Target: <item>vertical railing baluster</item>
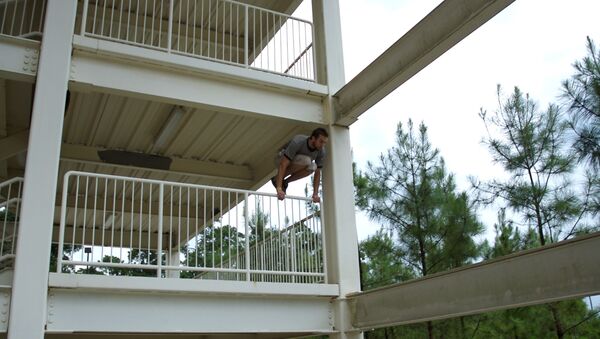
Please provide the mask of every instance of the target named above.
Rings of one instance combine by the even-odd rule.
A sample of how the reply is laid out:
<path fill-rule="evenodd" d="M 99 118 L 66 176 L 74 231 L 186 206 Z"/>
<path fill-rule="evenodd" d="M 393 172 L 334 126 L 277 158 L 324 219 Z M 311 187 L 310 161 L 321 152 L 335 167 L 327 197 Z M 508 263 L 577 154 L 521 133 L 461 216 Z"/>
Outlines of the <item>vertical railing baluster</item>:
<path fill-rule="evenodd" d="M 15 24 L 15 20 L 17 16 L 17 12 L 18 4 L 19 3 L 15 2 L 13 10 L 12 20 L 10 26 L 10 31 L 9 35 L 14 35 L 13 30 Z"/>
<path fill-rule="evenodd" d="M 80 35 L 84 36 L 86 32 L 87 16 L 89 5 L 89 0 L 84 0 L 82 15 L 82 21 L 81 26 Z"/>
<path fill-rule="evenodd" d="M 125 40 L 128 41 L 129 41 L 130 26 L 131 18 L 131 0 L 129 0 L 128 3 L 127 19 L 126 34 Z"/>
<path fill-rule="evenodd" d="M 203 191 L 203 243 L 203 267 L 208 267 L 206 266 L 207 258 L 206 235 L 207 228 L 206 217 L 207 217 L 206 210 L 206 202 L 207 200 L 206 187 Z"/>
<path fill-rule="evenodd" d="M 74 257 L 75 247 L 76 232 L 77 222 L 77 213 L 78 205 L 79 185 L 79 176 L 76 177 L 76 178 L 75 201 L 74 210 L 73 223 L 73 227 L 71 248 L 71 252 Z"/>
<path fill-rule="evenodd" d="M 248 6 L 244 6 L 245 10 L 244 26 L 244 64 L 248 69 L 249 65 L 249 54 L 248 56 L 249 40 L 248 34 L 249 28 L 249 10 Z"/>
<path fill-rule="evenodd" d="M 87 221 L 87 205 L 88 195 L 89 177 L 86 177 L 86 182 L 84 198 L 84 209 L 83 214 L 82 235 L 82 248 L 85 248 L 86 231 Z M 83 253 L 86 251 L 82 251 L 82 260 L 80 261 L 83 261 Z"/>
<path fill-rule="evenodd" d="M 109 29 L 109 33 L 108 35 L 111 39 L 112 37 L 112 29 L 114 21 L 114 10 L 115 0 L 112 1 L 111 10 L 110 18 Z"/>
<path fill-rule="evenodd" d="M 174 0 L 169 0 L 169 12 L 168 21 L 167 50 L 168 53 L 171 53 L 172 39 L 173 20 L 173 16 L 174 8 L 173 9 L 174 3 L 173 5 Z"/>
<path fill-rule="evenodd" d="M 134 210 L 135 202 L 135 181 L 131 180 L 131 190 L 132 190 L 130 202 L 131 206 L 130 217 L 130 234 L 129 243 L 130 257 L 132 257 L 133 259 L 134 239 L 134 224 L 135 226 L 134 220 L 135 208 Z M 143 185 L 143 182 L 140 184 Z M 141 231 L 141 226 L 140 229 Z"/>
<path fill-rule="evenodd" d="M 154 46 L 155 25 L 156 17 L 156 0 L 153 0 L 152 9 L 151 32 L 150 30 L 150 45 L 153 46 Z M 160 1 L 162 0 L 158 0 Z"/>
<path fill-rule="evenodd" d="M 11 194 L 12 184 L 11 184 L 9 185 L 8 186 L 8 191 L 5 202 L 4 211 L 4 218 L 2 232 L 2 243 L 0 243 L 0 255 L 3 255 L 4 253 L 5 232 L 7 227 L 8 216 L 9 202 L 10 204 Z M 11 250 L 11 255 L 15 252 Z M 13 235 L 14 237 L 14 232 Z"/>
<path fill-rule="evenodd" d="M 153 185 L 154 184 L 150 183 L 148 189 L 148 210 L 147 235 L 148 233 L 147 240 L 147 250 L 149 254 L 149 260 L 151 256 L 152 232 L 152 203 Z M 159 252 L 162 244 L 157 239 L 156 244 L 157 242 L 155 254 L 158 266 L 163 258 Z M 140 219 L 143 220 L 143 212 L 141 209 L 140 214 Z M 140 234 L 140 243 L 139 245 L 141 250 L 142 243 L 141 238 L 142 235 Z M 141 220 L 140 233 L 143 225 Z M 159 200 L 159 205 L 162 205 L 162 200 Z M 143 191 L 143 185 L 142 187 L 142 193 Z"/>
<path fill-rule="evenodd" d="M 246 277 L 246 281 L 251 281 L 250 270 L 250 236 L 249 223 L 249 219 L 248 212 L 249 214 L 248 203 L 248 193 L 244 193 L 244 213 L 245 219 L 244 217 L 245 239 L 245 255 Z"/>
<path fill-rule="evenodd" d="M 195 267 L 199 267 L 198 260 L 198 253 L 199 245 L 198 247 L 199 227 L 199 203 L 198 188 L 196 188 L 195 191 L 195 232 L 195 246 L 194 250 L 195 254 Z"/>
<path fill-rule="evenodd" d="M 197 5 L 197 0 L 194 0 L 193 22 L 192 41 L 192 54 L 196 55 L 195 54 L 195 40 L 196 32 L 196 19 L 197 13 L 196 9 Z"/>
<path fill-rule="evenodd" d="M 212 13 L 211 9 L 212 5 L 212 0 L 208 0 L 208 16 L 207 35 L 207 57 L 211 58 L 210 57 L 211 43 L 211 36 L 210 32 L 211 28 L 211 21 Z"/>
<path fill-rule="evenodd" d="M 162 237 L 163 233 L 163 212 L 164 190 L 164 184 L 160 182 L 159 186 L 158 209 L 158 224 L 157 229 L 158 227 L 157 251 L 157 276 L 159 279 L 162 275 L 162 251 L 163 246 L 162 245 L 163 241 Z"/>
<path fill-rule="evenodd" d="M 59 240 L 57 252 L 57 273 L 62 272 L 63 259 L 64 245 L 64 241 L 66 222 L 67 204 L 68 188 L 68 184 L 71 174 L 67 173 L 64 178 L 63 185 L 61 205 L 61 213 L 59 231 Z"/>
<path fill-rule="evenodd" d="M 18 235 L 18 228 L 20 221 L 21 218 L 20 213 L 21 201 L 23 190 L 23 188 L 24 182 L 22 178 L 18 183 L 18 188 L 16 206 L 16 210 L 15 221 L 13 225 L 13 236 L 11 244 L 11 254 L 16 254 L 16 247 Z"/>
<path fill-rule="evenodd" d="M 158 43 L 157 45 L 160 49 L 162 46 L 161 42 L 162 38 L 162 30 L 163 12 L 163 6 L 164 0 L 159 0 L 160 2 L 160 11 L 158 25 L 159 26 L 158 31 Z"/>
<path fill-rule="evenodd" d="M 108 178 L 103 179 L 105 183 L 104 192 L 103 208 L 102 219 L 102 231 L 101 254 L 101 258 L 104 258 L 104 254 L 105 234 L 106 212 L 107 208 L 108 190 Z"/>
<path fill-rule="evenodd" d="M 214 43 L 214 59 L 218 59 L 218 32 L 219 24 L 218 22 L 219 18 L 218 14 L 219 8 L 219 0 L 215 0 L 215 24 Z"/>
<path fill-rule="evenodd" d="M 140 186 L 140 201 L 138 219 L 139 219 L 138 226 L 138 251 L 141 252 L 142 250 L 142 246 L 143 224 L 143 209 L 144 183 L 142 182 Z M 150 247 L 150 240 L 148 243 L 148 262 L 150 265 L 150 258 L 151 254 Z M 151 200 L 149 200 L 149 204 L 150 204 L 148 213 L 149 219 L 151 215 Z M 150 185 L 150 191 L 152 188 L 150 183 Z M 133 200 L 132 203 L 133 206 Z M 150 220 L 149 223 L 150 226 Z M 150 232 L 150 230 L 147 231 Z"/>
<path fill-rule="evenodd" d="M 204 38 L 203 40 L 204 34 L 204 0 L 201 0 L 201 11 L 200 34 L 200 50 L 199 54 L 202 56 L 203 56 L 203 52 Z"/>

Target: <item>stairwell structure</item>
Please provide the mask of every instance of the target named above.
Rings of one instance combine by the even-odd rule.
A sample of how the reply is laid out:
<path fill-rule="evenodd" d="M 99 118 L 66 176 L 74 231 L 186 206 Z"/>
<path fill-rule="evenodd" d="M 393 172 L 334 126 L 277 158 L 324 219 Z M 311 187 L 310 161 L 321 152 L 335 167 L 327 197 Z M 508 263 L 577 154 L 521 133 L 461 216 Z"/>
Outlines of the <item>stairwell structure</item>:
<path fill-rule="evenodd" d="M 275 338 L 325 334 L 332 337 L 357 338 L 363 334 L 351 328 L 345 294 L 360 291 L 348 126 L 333 126 L 331 97 L 344 83 L 338 1 L 312 0 L 312 22 L 290 16 L 302 1 L 156 0 L 37 0 L 0 1 L 0 98 L 2 158 L 0 162 L 3 223 L 2 316 L 0 330 L 9 338 L 94 338 L 99 335 L 170 338 L 254 337 Z M 329 130 L 328 156 L 323 177 L 323 206 L 312 204 L 306 197 L 289 197 L 281 203 L 274 194 L 256 192 L 275 172 L 274 157 L 278 148 L 295 134 L 306 134 L 319 125 Z"/>

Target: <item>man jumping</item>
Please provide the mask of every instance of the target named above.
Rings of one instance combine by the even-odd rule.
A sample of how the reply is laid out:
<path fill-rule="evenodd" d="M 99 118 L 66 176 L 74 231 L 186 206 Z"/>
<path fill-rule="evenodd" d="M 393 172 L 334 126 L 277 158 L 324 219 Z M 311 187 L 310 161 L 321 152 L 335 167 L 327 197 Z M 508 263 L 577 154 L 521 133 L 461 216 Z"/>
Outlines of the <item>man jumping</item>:
<path fill-rule="evenodd" d="M 312 201 L 316 203 L 320 203 L 320 198 L 318 192 L 322 166 L 325 155 L 325 151 L 324 147 L 328 140 L 328 132 L 323 128 L 318 128 L 312 131 L 310 137 L 303 135 L 295 135 L 278 153 L 275 160 L 278 171 L 277 175 L 272 178 L 271 181 L 277 192 L 278 199 L 281 200 L 285 199 L 287 187 L 289 183 L 308 176 L 314 172 Z"/>

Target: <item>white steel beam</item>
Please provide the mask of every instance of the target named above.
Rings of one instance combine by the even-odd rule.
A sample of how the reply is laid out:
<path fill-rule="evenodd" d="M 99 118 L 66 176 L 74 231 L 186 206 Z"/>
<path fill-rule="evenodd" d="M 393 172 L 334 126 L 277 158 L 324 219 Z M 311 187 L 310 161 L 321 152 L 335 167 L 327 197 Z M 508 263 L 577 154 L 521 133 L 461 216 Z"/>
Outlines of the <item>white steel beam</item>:
<path fill-rule="evenodd" d="M 337 285 L 284 284 L 251 282 L 219 281 L 137 277 L 111 277 L 59 274 L 51 273 L 50 278 L 50 290 L 48 298 L 48 318 L 47 333 L 83 332 L 94 333 L 220 333 L 332 333 L 330 298 L 337 295 Z"/>
<path fill-rule="evenodd" d="M 99 151 L 104 151 L 105 149 L 101 148 L 63 143 L 61 153 L 62 160 L 100 165 L 104 165 L 116 167 L 131 168 L 188 175 L 212 178 L 220 178 L 237 181 L 246 182 L 250 182 L 253 178 L 252 172 L 248 166 L 225 164 L 198 160 L 175 158 L 171 158 L 170 168 L 166 170 L 155 169 L 142 167 L 121 165 L 108 163 L 102 161 L 98 154 Z"/>
<path fill-rule="evenodd" d="M 75 0 L 49 0 L 46 7 L 45 24 L 36 83 L 25 174 L 21 218 L 17 243 L 8 335 L 8 339 L 43 339 L 46 322 L 46 309 L 48 286 L 48 265 L 50 258 L 50 248 L 55 207 L 55 200 L 66 95 L 72 48 L 71 43 L 75 22 L 77 4 Z"/>
<path fill-rule="evenodd" d="M 4 35 L 0 35 L 0 49 L 2 52 L 2 57 L 0 57 L 0 77 L 15 80 L 31 82 L 35 82 L 35 77 L 37 73 L 40 43 L 32 40 L 22 39 Z"/>
<path fill-rule="evenodd" d="M 79 50 L 74 54 L 70 80 L 73 87 L 85 90 L 91 87 L 95 90 L 191 107 L 207 108 L 218 111 L 269 118 L 280 118 L 322 124 L 326 123 L 321 102 L 322 96 L 326 95 L 326 87 L 316 84 L 293 90 L 294 86 L 289 85 L 290 79 L 278 81 L 268 81 L 273 75 L 215 62 L 174 55 L 120 44 L 98 41 L 97 53 L 86 50 Z M 253 78 L 248 74 L 259 74 L 258 78 Z"/>
<path fill-rule="evenodd" d="M 407 282 L 347 296 L 354 308 L 353 325 L 358 328 L 366 329 L 414 323 L 545 303 L 596 294 L 600 294 L 600 232 L 527 251 Z"/>
<path fill-rule="evenodd" d="M 341 125 L 348 126 L 357 120 L 359 116 L 459 42 L 513 2 L 515 0 L 445 0 L 423 19 L 334 95 L 335 99 L 335 123 Z"/>

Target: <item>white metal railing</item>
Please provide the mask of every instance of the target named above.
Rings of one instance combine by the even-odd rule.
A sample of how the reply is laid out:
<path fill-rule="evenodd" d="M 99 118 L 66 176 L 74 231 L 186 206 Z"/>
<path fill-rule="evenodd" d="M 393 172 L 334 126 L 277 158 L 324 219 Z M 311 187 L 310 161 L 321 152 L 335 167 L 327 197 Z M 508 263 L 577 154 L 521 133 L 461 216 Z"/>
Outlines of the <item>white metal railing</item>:
<path fill-rule="evenodd" d="M 229 0 L 80 0 L 81 7 L 80 34 L 87 36 L 115 41 L 195 57 L 203 58 L 286 75 L 308 80 L 314 80 L 315 70 L 313 40 L 314 42 L 313 28 L 311 22 L 265 9 Z"/>
<path fill-rule="evenodd" d="M 21 200 L 23 185 L 23 178 L 17 177 L 4 182 L 0 184 L 0 224 L 2 229 L 1 231 L 0 254 L 0 261 L 5 259 L 14 257 L 16 250 L 16 241 L 18 233 L 18 228 L 20 217 Z"/>
<path fill-rule="evenodd" d="M 46 0 L 0 0 L 0 34 L 40 40 L 42 34 L 43 28 Z"/>
<path fill-rule="evenodd" d="M 304 273 L 300 276 L 290 275 L 275 275 L 266 273 L 254 274 L 252 280 L 256 281 L 277 282 L 296 282 L 309 283 L 324 282 L 324 277 L 322 273 L 323 261 L 322 242 L 320 238 L 320 227 L 317 214 L 312 214 L 278 232 L 268 231 L 263 233 L 259 241 L 253 243 L 249 250 L 248 256 L 244 253 L 229 259 L 228 264 L 235 265 L 243 262 L 249 257 L 249 265 L 252 270 L 267 271 L 300 271 Z M 219 273 L 211 272 L 206 272 L 196 276 L 203 279 L 216 279 Z"/>
<path fill-rule="evenodd" d="M 143 275 L 147 276 L 226 280 L 313 283 L 325 282 L 325 264 L 321 220 L 313 211 L 308 198 L 288 197 L 282 203 L 274 194 L 126 177 L 69 171 L 64 177 L 59 236 L 58 272 L 69 272 L 114 275 Z"/>

